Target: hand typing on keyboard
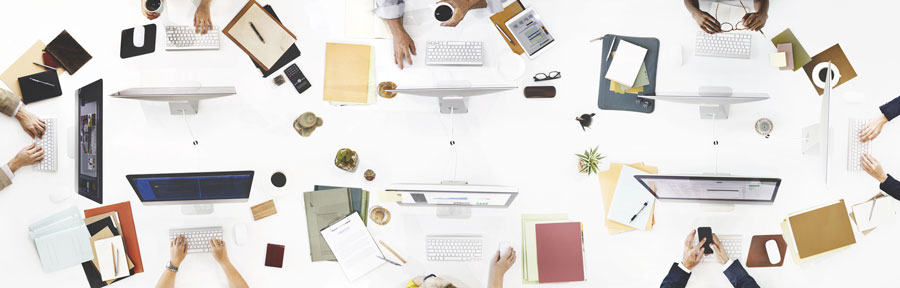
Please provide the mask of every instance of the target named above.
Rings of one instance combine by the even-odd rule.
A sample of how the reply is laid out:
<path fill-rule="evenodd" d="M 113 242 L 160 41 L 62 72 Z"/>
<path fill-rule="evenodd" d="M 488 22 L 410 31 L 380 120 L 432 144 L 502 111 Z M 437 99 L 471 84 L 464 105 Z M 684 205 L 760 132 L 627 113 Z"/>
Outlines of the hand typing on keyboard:
<path fill-rule="evenodd" d="M 879 161 L 873 157 L 867 154 L 862 156 L 862 164 L 861 162 L 863 168 L 868 174 L 874 178 L 880 182 L 878 183 L 883 183 L 887 180 L 888 176 L 884 171 Z"/>
<path fill-rule="evenodd" d="M 724 246 L 715 233 L 713 233 L 713 243 L 709 246 L 714 250 L 713 255 L 714 254 L 718 262 L 723 265 L 728 262 L 729 258 Z"/>
<path fill-rule="evenodd" d="M 180 235 L 171 241 L 170 246 L 170 261 L 172 265 L 176 267 L 180 267 L 181 263 L 185 257 L 187 253 L 188 248 L 188 244 L 184 236 Z"/>
<path fill-rule="evenodd" d="M 213 26 L 211 22 L 210 11 L 210 4 L 211 0 L 202 0 L 196 11 L 193 19 L 195 28 L 195 33 L 204 34 L 211 30 Z"/>
<path fill-rule="evenodd" d="M 18 111 L 15 116 L 20 123 L 23 129 L 27 134 L 33 138 L 38 137 L 38 138 L 42 137 L 44 132 L 46 128 L 46 124 L 41 119 L 27 111 L 25 107 L 21 107 Z"/>
<path fill-rule="evenodd" d="M 41 146 L 39 146 L 34 143 L 20 150 L 14 158 L 8 162 L 8 167 L 12 172 L 16 172 L 20 168 L 26 166 L 33 165 L 41 162 L 44 158 L 44 152 Z"/>
<path fill-rule="evenodd" d="M 881 132 L 884 125 L 889 122 L 884 114 L 879 114 L 877 117 L 869 121 L 864 128 L 860 130 L 859 135 L 859 140 L 862 142 L 867 142 L 875 139 Z"/>

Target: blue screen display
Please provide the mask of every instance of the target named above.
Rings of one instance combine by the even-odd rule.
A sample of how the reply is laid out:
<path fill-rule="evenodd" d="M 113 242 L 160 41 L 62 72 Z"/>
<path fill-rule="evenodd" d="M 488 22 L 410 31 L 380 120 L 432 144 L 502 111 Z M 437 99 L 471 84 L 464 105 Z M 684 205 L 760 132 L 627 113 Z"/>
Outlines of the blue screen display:
<path fill-rule="evenodd" d="M 222 176 L 207 176 L 140 178 L 133 179 L 133 184 L 143 201 L 169 201 L 192 200 L 229 199 L 244 199 L 249 198 L 252 177 L 249 175 L 224 175 Z"/>

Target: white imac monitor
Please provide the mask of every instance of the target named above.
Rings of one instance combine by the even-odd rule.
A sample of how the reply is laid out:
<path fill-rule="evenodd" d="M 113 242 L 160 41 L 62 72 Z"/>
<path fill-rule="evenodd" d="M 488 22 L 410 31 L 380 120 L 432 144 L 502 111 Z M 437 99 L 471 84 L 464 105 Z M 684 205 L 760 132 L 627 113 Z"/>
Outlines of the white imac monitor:
<path fill-rule="evenodd" d="M 402 197 L 397 203 L 402 206 L 425 206 L 438 207 L 438 216 L 457 218 L 467 218 L 472 212 L 466 208 L 478 207 L 487 208 L 506 208 L 510 206 L 518 194 L 518 189 L 514 187 L 458 184 L 394 184 L 388 187 L 387 191 L 398 193 Z M 441 209 L 443 208 L 456 208 L 454 209 Z"/>
<path fill-rule="evenodd" d="M 460 85 L 447 85 L 449 86 L 401 88 L 391 89 L 384 90 L 388 92 L 438 98 L 440 113 L 445 114 L 461 114 L 469 112 L 465 103 L 465 98 L 475 96 L 497 93 L 518 88 L 517 86 L 503 85 L 488 85 L 482 86 Z"/>
<path fill-rule="evenodd" d="M 826 72 L 825 79 L 817 79 L 825 83 L 825 87 L 822 87 L 824 91 L 822 97 L 820 116 L 818 123 L 802 128 L 801 143 L 802 155 L 818 155 L 822 157 L 821 161 L 823 162 L 825 183 L 827 184 L 829 164 L 830 144 L 830 106 L 833 75 L 831 62 L 828 62 L 828 67 Z M 819 73 L 814 73 L 814 75 L 819 75 Z"/>
<path fill-rule="evenodd" d="M 732 89 L 728 87 L 701 87 L 698 93 L 666 92 L 660 92 L 653 96 L 639 96 L 642 98 L 666 101 L 687 104 L 691 104 L 700 105 L 699 110 L 701 119 L 727 119 L 728 117 L 731 105 L 736 104 L 746 103 L 766 100 L 770 98 L 768 94 L 764 93 L 733 93 Z"/>
<path fill-rule="evenodd" d="M 774 178 L 742 177 L 724 176 L 681 176 L 659 175 L 634 175 L 635 179 L 656 198 L 662 200 L 676 200 L 704 202 L 745 203 L 770 204 L 774 203 L 782 179 Z"/>
<path fill-rule="evenodd" d="M 113 97 L 131 99 L 150 101 L 160 101 L 169 102 L 170 112 L 173 115 L 193 115 L 198 113 L 199 109 L 199 101 L 202 100 L 228 96 L 236 94 L 236 88 L 229 86 L 223 87 L 167 87 L 145 88 L 133 88 L 120 91 L 112 94 Z"/>

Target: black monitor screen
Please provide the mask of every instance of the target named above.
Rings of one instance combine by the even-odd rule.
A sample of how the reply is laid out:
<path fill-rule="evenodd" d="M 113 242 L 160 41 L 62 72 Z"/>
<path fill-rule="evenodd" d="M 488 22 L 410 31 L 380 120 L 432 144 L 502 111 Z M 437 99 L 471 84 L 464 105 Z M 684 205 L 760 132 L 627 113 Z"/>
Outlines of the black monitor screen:
<path fill-rule="evenodd" d="M 138 196 L 142 202 L 167 201 L 210 200 L 239 199 L 245 199 L 249 198 L 253 176 L 253 171 L 238 171 L 232 172 L 191 173 L 175 174 L 133 175 L 126 176 Z"/>
<path fill-rule="evenodd" d="M 76 150 L 78 151 L 77 164 L 78 175 L 77 188 L 79 194 L 98 203 L 102 204 L 102 119 L 102 79 L 80 88 L 77 92 L 78 117 L 76 121 L 78 140 Z"/>

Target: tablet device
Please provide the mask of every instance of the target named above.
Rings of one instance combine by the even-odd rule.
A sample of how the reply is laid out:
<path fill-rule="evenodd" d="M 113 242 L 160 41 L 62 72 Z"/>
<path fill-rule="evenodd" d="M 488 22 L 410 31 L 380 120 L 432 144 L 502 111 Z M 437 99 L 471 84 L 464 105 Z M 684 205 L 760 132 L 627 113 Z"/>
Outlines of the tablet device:
<path fill-rule="evenodd" d="M 530 59 L 534 59 L 539 55 L 555 44 L 555 40 L 542 20 L 535 12 L 532 8 L 527 8 L 506 22 L 505 24 L 515 39 L 523 48 Z"/>
<path fill-rule="evenodd" d="M 102 205 L 102 113 L 102 78 L 76 91 L 78 111 L 76 122 L 77 145 L 76 150 L 78 155 L 76 160 L 78 173 L 76 186 L 78 194 Z"/>

